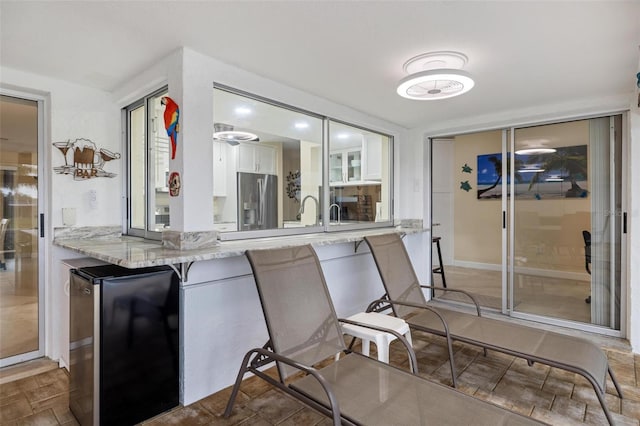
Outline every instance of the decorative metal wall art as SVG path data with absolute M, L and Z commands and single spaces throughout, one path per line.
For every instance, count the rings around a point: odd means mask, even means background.
M 105 177 L 112 178 L 118 174 L 105 171 L 104 167 L 107 162 L 121 158 L 120 153 L 115 153 L 103 148 L 97 148 L 95 143 L 89 139 L 83 138 L 79 138 L 72 141 L 70 139 L 66 141 L 54 142 L 53 144 L 62 154 L 64 158 L 64 165 L 53 167 L 54 172 L 60 174 L 72 174 L 75 180 L 84 180 L 97 177 Z M 72 164 L 69 160 L 70 155 L 72 159 Z
M 300 188 L 300 171 L 296 171 L 294 172 L 290 171 L 286 177 L 287 185 L 286 189 L 288 198 L 293 199 L 297 202 L 299 202 L 301 186 Z

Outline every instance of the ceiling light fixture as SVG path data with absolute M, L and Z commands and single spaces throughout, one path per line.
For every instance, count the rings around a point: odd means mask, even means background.
M 516 150 L 515 153 L 517 155 L 533 155 L 542 154 L 555 153 L 557 149 L 551 148 L 545 148 L 539 147 L 541 148 L 529 148 Z
M 459 52 L 442 51 L 423 54 L 412 58 L 405 63 L 403 68 L 409 75 L 401 80 L 397 89 L 397 93 L 404 98 L 419 100 L 435 100 L 449 98 L 463 94 L 472 89 L 475 84 L 469 73 L 460 69 L 467 63 L 467 56 Z
M 251 113 L 252 111 L 250 108 L 241 106 L 235 108 L 235 113 L 239 115 L 247 115 Z
M 545 169 L 537 167 L 526 167 L 518 170 L 519 173 L 540 173 L 545 171 Z
M 218 140 L 225 141 L 232 146 L 237 145 L 241 142 L 254 141 L 258 141 L 259 139 L 257 135 L 253 133 L 241 131 L 235 131 L 233 126 L 225 124 L 219 123 L 215 123 L 214 128 L 213 139 Z

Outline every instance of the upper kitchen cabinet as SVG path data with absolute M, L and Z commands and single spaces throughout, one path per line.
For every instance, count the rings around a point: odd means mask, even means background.
M 330 163 L 330 184 L 336 184 L 362 181 L 362 152 L 360 148 L 353 148 L 337 151 L 332 151 L 330 154 L 329 165 Z
M 331 186 L 376 185 L 388 178 L 389 158 L 389 136 L 337 122 L 330 122 L 330 130 L 329 181 Z
M 239 172 L 257 173 L 264 174 L 269 174 L 273 175 L 277 174 L 277 151 L 275 147 L 267 145 L 262 145 L 258 143 L 250 143 L 242 143 L 237 146 L 238 151 L 237 170 Z
M 362 180 L 374 180 L 379 181 L 382 177 L 382 138 L 379 134 L 364 135 L 362 154 Z

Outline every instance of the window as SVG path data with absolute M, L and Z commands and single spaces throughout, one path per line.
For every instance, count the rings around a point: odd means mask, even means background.
M 213 228 L 221 233 L 221 239 L 254 238 L 264 236 L 341 230 L 392 225 L 392 167 L 393 137 L 223 86 L 215 85 L 213 91 L 212 145 Z M 124 109 L 128 148 L 128 234 L 160 240 L 162 231 L 170 226 L 168 187 L 169 161 L 169 141 L 164 127 L 162 97 L 167 95 L 167 87 L 141 99 Z
M 390 218 L 390 151 L 391 137 L 331 120 L 329 124 L 329 184 L 330 190 L 329 225 L 333 227 L 355 224 L 370 224 L 370 222 L 388 222 Z
M 370 227 L 373 223 L 388 225 L 391 220 L 391 164 L 390 157 L 392 137 L 340 122 L 225 87 L 215 86 L 213 98 L 214 108 L 213 191 L 215 228 L 223 234 L 222 239 L 247 238 L 275 234 L 344 229 L 356 227 Z M 325 145 L 331 148 L 325 160 Z M 323 130 L 326 125 L 330 130 L 326 136 Z M 328 172 L 323 171 L 326 163 Z
M 160 232 L 169 226 L 168 174 L 169 170 L 169 143 L 163 120 L 164 107 L 161 103 L 161 98 L 167 94 L 167 89 L 165 88 L 144 98 L 125 108 L 129 165 L 128 172 L 128 234 L 150 238 L 160 238 Z

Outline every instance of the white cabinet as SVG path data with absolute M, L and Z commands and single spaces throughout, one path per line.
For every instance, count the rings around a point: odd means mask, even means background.
M 277 174 L 276 157 L 276 148 L 272 146 L 250 143 L 242 143 L 237 146 L 238 150 L 237 172 L 243 172 L 269 174 Z
M 341 152 L 330 153 L 329 159 L 329 163 L 330 183 L 339 182 L 344 182 L 345 178 L 343 160 L 344 154 Z
M 330 172 L 330 183 L 339 183 L 356 182 L 362 180 L 362 151 L 358 148 L 335 151 L 330 154 L 329 164 Z
M 374 135 L 370 137 L 365 137 L 365 140 L 363 144 L 362 166 L 362 180 L 381 180 L 382 176 L 382 141 L 379 135 Z
M 227 196 L 227 180 L 228 158 L 228 144 L 224 142 L 213 141 L 213 196 L 219 197 L 223 197 Z

